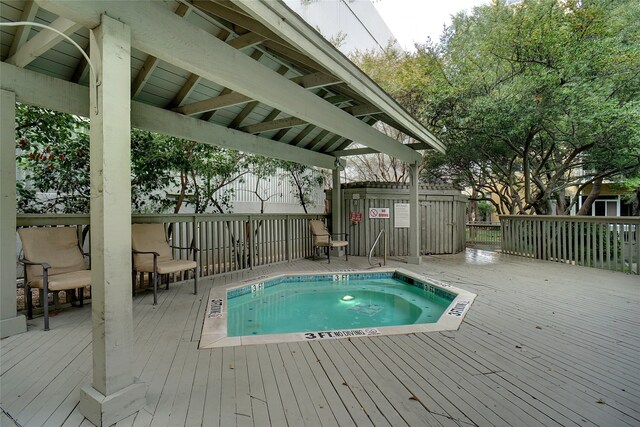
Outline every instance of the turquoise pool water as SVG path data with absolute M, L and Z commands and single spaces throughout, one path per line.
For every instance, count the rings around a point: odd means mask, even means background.
M 430 323 L 437 322 L 451 301 L 443 297 L 393 278 L 353 280 L 288 282 L 282 283 L 239 296 L 228 297 L 227 306 L 227 336 L 239 336 L 334 330 Z

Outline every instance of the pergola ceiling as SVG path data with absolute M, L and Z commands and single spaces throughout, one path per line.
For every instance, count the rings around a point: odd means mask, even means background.
M 2 0 L 0 13 L 3 21 L 31 21 L 49 25 L 70 36 L 86 51 L 89 44 L 89 30 L 99 24 L 100 14 L 104 13 L 129 25 L 132 33 L 131 72 L 131 90 L 133 125 L 173 135 L 324 167 L 333 163 L 329 158 L 368 153 L 385 152 L 406 161 L 416 161 L 419 157 L 414 150 L 432 148 L 443 151 L 443 145 L 335 48 L 280 1 L 148 1 L 114 2 L 44 0 L 39 2 Z M 3 62 L 2 75 L 12 75 L 16 69 L 8 64 L 68 82 L 74 91 L 78 85 L 88 87 L 90 76 L 88 64 L 77 49 L 60 35 L 37 27 L 1 27 L 0 56 Z M 419 141 L 409 146 L 393 141 L 371 126 L 380 120 Z M 351 148 L 356 142 L 368 148 Z M 7 79 L 2 77 L 3 89 Z

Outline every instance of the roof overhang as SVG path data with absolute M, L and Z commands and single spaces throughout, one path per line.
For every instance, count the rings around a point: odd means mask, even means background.
M 100 25 L 101 15 L 105 14 L 126 24 L 131 29 L 132 126 L 211 144 L 327 168 L 334 167 L 336 158 L 349 155 L 351 144 L 365 145 L 361 152 L 383 152 L 407 162 L 420 161 L 418 149 L 433 148 L 443 152 L 444 145 L 342 54 L 281 1 L 252 0 L 214 1 L 99 1 L 39 0 L 36 4 L 29 2 L 3 2 L 3 21 L 29 20 L 48 23 L 86 46 L 90 30 Z M 28 31 L 14 30 L 13 37 L 3 28 L 3 44 L 11 47 L 3 58 L 1 88 L 16 91 L 17 100 L 85 116 L 88 110 L 88 79 L 86 62 L 78 51 L 56 33 L 43 30 L 29 38 Z M 372 126 L 380 119 L 417 140 L 409 146 L 390 138 Z M 72 102 L 69 93 L 84 99 Z

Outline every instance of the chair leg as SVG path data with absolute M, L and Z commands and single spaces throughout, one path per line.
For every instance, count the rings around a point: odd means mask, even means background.
M 157 300 L 158 280 L 158 274 L 159 273 L 155 272 L 153 274 L 153 298 L 154 300 L 153 305 L 157 305 Z
M 25 293 L 27 309 L 28 319 L 33 319 L 33 312 L 32 293 L 31 288 L 27 285 L 25 283 Z
M 194 295 L 197 295 L 197 291 L 198 275 L 198 267 L 197 267 L 195 268 L 194 269 Z
M 85 288 L 83 287 L 82 287 L 78 289 L 79 294 L 78 296 L 79 302 L 79 306 L 82 307 L 83 307 L 84 303 L 84 292 Z
M 42 302 L 43 302 L 44 316 L 44 331 L 49 331 L 49 315 L 48 292 L 48 278 L 45 272 L 44 281 L 44 296 Z
M 135 291 L 136 283 L 136 276 L 137 274 L 135 270 L 132 270 L 132 296 L 135 296 L 136 294 L 136 289 Z
M 169 288 L 170 275 L 168 274 L 166 274 L 165 277 L 165 289 L 168 290 Z
M 332 248 L 328 246 L 327 249 L 328 260 L 328 264 L 330 264 L 331 249 Z

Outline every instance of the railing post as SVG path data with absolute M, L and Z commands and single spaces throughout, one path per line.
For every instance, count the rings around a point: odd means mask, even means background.
M 255 252 L 254 231 L 255 233 L 254 227 L 254 223 L 253 219 L 251 215 L 248 216 L 249 226 L 249 237 L 248 241 L 249 247 L 249 260 L 250 258 L 249 267 L 251 271 L 253 268 L 256 256 Z
M 291 262 L 292 258 L 291 249 L 291 235 L 292 237 L 291 228 L 291 220 L 289 215 L 285 215 L 285 246 L 286 258 L 287 262 Z

